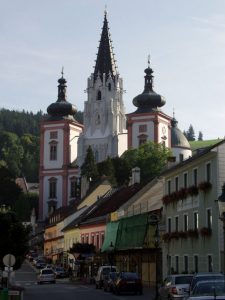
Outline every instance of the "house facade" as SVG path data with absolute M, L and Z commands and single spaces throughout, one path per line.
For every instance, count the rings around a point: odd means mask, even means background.
M 163 235 L 163 272 L 164 276 L 173 272 L 179 273 L 223 271 L 223 259 L 224 255 L 222 229 L 222 223 L 219 219 L 218 204 L 218 197 L 221 193 L 221 188 L 225 180 L 225 171 L 224 167 L 225 157 L 225 141 L 220 142 L 220 143 L 201 151 L 191 158 L 169 169 L 161 175 L 165 177 L 164 195 L 162 199 L 163 205 L 163 210 L 166 226 L 166 231 Z

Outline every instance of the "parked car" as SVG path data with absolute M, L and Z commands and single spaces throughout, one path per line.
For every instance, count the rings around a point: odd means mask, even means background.
M 56 279 L 57 278 L 64 278 L 68 276 L 67 272 L 66 271 L 63 267 L 59 266 L 56 266 L 58 267 L 55 267 L 54 271 Z
M 193 274 L 174 274 L 166 277 L 162 284 L 159 288 L 159 296 L 161 300 L 166 299 L 166 300 L 170 299 L 174 299 L 178 300 L 179 299 L 183 299 L 189 296 L 190 286 L 191 281 L 193 277 Z
M 35 265 L 37 269 L 42 269 L 46 267 L 46 262 L 42 260 L 37 260 L 36 264 Z
M 140 278 L 137 273 L 131 272 L 121 272 L 115 282 L 115 284 L 113 288 L 113 292 L 118 295 L 124 292 L 132 292 L 135 294 L 139 293 L 141 296 L 143 293 L 143 289 L 142 282 Z
M 53 270 L 52 269 L 48 269 L 44 268 L 45 269 L 41 269 L 37 277 L 37 283 L 40 284 L 48 282 L 53 283 L 57 282 L 56 281 L 55 278 L 55 274 Z
M 115 283 L 118 277 L 119 273 L 117 272 L 109 272 L 109 274 L 105 276 L 104 280 L 103 281 L 103 287 L 104 291 L 109 292 L 107 291 L 112 292 L 114 289 Z
M 211 280 L 222 280 L 224 279 L 224 275 L 222 273 L 216 272 L 198 272 L 200 273 L 195 273 L 192 279 L 190 286 L 190 295 L 191 295 L 195 285 L 196 285 L 196 283 L 200 281 Z
M 108 266 L 100 266 L 97 272 L 97 274 L 95 278 L 95 281 L 96 289 L 104 287 L 103 286 L 103 281 L 105 277 L 105 276 L 109 274 L 109 272 L 117 272 L 117 270 L 116 266 L 110 266 L 106 265 Z
M 224 280 L 220 280 L 216 279 L 217 280 L 212 280 L 200 281 L 196 283 L 193 289 L 192 294 L 188 299 L 190 300 L 207 299 L 225 299 L 225 287 Z

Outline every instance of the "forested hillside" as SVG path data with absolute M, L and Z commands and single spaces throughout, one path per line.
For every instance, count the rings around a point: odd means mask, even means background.
M 40 111 L 35 114 L 31 112 L 20 111 L 12 111 L 5 109 L 0 109 L 0 165 L 6 166 L 11 172 L 15 177 L 25 176 L 28 182 L 38 182 L 39 154 L 39 144 L 40 140 L 39 137 L 40 121 L 46 116 Z M 83 123 L 83 113 L 78 111 L 75 117 L 77 121 Z

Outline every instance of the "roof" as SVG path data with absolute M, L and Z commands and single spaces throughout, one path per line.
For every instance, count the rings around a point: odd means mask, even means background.
M 177 126 L 177 121 L 174 117 L 171 121 L 171 144 L 172 148 L 175 147 L 183 147 L 181 148 L 191 149 L 190 145 L 186 137 L 185 136 Z
M 225 142 L 225 140 L 223 140 L 219 142 L 218 143 L 208 147 L 201 149 L 200 148 L 197 152 L 196 150 L 196 154 L 191 157 L 190 158 L 183 161 L 178 164 L 175 165 L 171 167 L 170 168 L 163 171 L 161 171 L 163 172 L 159 175 L 162 176 L 168 173 L 169 173 L 174 170 L 178 169 L 183 166 L 187 165 L 191 162 L 196 160 L 210 152 L 215 148 L 219 146 Z
M 97 56 L 96 63 L 94 71 L 94 80 L 96 80 L 99 75 L 102 81 L 103 79 L 103 74 L 106 74 L 106 78 L 110 76 L 111 74 L 113 80 L 117 74 L 116 66 L 114 56 L 113 50 L 112 43 L 110 36 L 107 17 L 107 13 L 105 12 L 104 20 L 101 37 L 98 51 Z
M 96 218 L 100 218 L 102 220 L 100 217 L 104 217 L 110 213 L 115 211 L 127 201 L 135 194 L 140 190 L 141 186 L 138 184 L 134 184 L 134 185 L 126 187 L 122 187 L 118 190 L 108 197 L 106 197 L 100 198 L 96 203 L 94 208 L 93 206 L 93 210 L 89 213 L 85 219 L 85 222 L 82 222 L 82 224 L 86 223 L 84 224 L 95 222 Z

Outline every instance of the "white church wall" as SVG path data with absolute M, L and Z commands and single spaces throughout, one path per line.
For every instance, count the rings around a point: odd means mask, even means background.
M 176 163 L 179 163 L 180 161 L 180 155 L 183 155 L 183 160 L 185 160 L 192 156 L 192 151 L 190 149 L 186 149 L 177 147 L 173 147 L 172 150 L 173 156 L 177 157 L 176 158 Z
M 74 126 L 70 125 L 70 162 L 72 162 L 77 158 L 78 148 L 77 150 L 78 139 L 81 131 L 78 131 Z
M 128 148 L 127 133 L 123 134 L 119 134 L 118 137 L 118 156 L 121 156 Z

